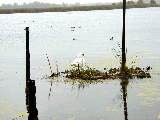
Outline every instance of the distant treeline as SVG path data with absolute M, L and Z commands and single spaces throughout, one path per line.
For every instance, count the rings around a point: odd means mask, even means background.
M 36 2 L 32 3 L 26 4 L 25 3 L 21 5 L 16 4 L 12 5 L 7 5 L 3 4 L 0 8 L 0 14 L 4 14 L 19 13 L 32 13 L 49 12 L 59 12 L 76 11 L 81 11 L 98 10 L 104 10 L 121 9 L 123 7 L 123 3 L 122 2 L 109 4 L 98 4 L 86 5 L 82 5 L 77 3 L 73 5 L 62 4 L 62 5 L 57 4 L 53 4 L 43 3 Z M 131 1 L 127 1 L 127 8 L 138 8 L 155 7 L 160 7 L 160 4 L 156 3 L 156 1 L 155 0 L 151 0 L 151 1 L 147 3 L 142 0 L 138 0 L 137 2 Z
M 63 5 L 57 4 L 52 4 L 48 3 L 36 2 L 37 1 L 30 3 L 17 4 L 19 3 L 9 4 L 2 4 L 0 7 L 0 8 L 5 9 L 11 9 L 26 8 L 44 8 L 59 7 Z

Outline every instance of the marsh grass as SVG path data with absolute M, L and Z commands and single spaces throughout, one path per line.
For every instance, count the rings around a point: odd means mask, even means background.
M 75 67 L 70 70 L 67 70 L 66 73 L 66 78 L 75 79 L 92 80 L 96 80 L 103 79 L 101 80 L 110 79 L 118 79 L 125 78 L 129 79 L 138 78 L 142 79 L 143 78 L 150 78 L 151 76 L 149 72 L 151 68 L 150 66 L 149 66 L 145 68 L 135 67 L 136 68 L 131 67 L 133 68 L 127 68 L 126 66 L 125 70 L 126 71 L 122 73 L 120 69 L 121 68 L 111 68 L 107 70 L 108 69 L 104 68 L 104 71 L 96 70 L 98 69 L 88 67 L 85 69 L 81 67 L 76 69 L 76 66 L 73 66 Z

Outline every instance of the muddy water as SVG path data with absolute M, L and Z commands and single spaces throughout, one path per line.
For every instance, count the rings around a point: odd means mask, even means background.
M 121 80 L 91 81 L 73 81 L 63 78 L 45 79 L 46 76 L 50 75 L 50 72 L 45 54 L 47 53 L 50 59 L 52 65 L 53 71 L 56 71 L 56 64 L 58 64 L 60 70 L 65 70 L 80 51 L 84 53 L 88 64 L 101 68 L 108 66 L 118 66 L 119 64 L 118 59 L 115 58 L 113 54 L 112 48 L 118 48 L 117 43 L 121 41 L 122 19 L 122 10 L 102 11 L 74 12 L 62 13 L 49 13 L 27 14 L 22 14 L 0 15 L 0 53 L 1 57 L 0 62 L 0 112 L 0 120 L 9 120 L 13 119 L 24 120 L 28 119 L 25 90 L 25 33 L 24 28 L 29 25 L 30 29 L 30 39 L 31 61 L 31 78 L 35 80 L 37 92 L 36 93 L 36 98 L 38 114 L 38 119 L 43 120 L 86 120 L 90 119 L 95 120 L 160 120 L 160 80 L 160 71 L 159 67 L 160 63 L 160 58 L 159 47 L 160 39 L 159 35 L 160 31 L 160 8 L 147 8 L 145 9 L 129 9 L 127 12 L 127 31 L 126 35 L 127 43 L 127 52 L 128 64 L 129 66 L 133 65 L 144 66 L 149 65 L 153 67 L 152 71 L 152 78 L 140 80 L 138 79 L 128 80 L 128 82 L 124 84 Z M 135 64 L 131 64 L 133 59 Z M 111 36 L 115 39 L 110 40 Z

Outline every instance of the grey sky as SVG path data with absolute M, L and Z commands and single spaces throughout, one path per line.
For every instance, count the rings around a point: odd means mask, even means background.
M 90 3 L 105 2 L 118 2 L 123 0 L 0 0 L 0 4 L 7 3 L 5 4 L 11 3 L 12 4 L 16 2 L 20 4 L 24 2 L 28 3 L 31 2 L 36 1 L 50 3 L 64 3 L 62 2 L 67 3 L 74 3 L 78 2 L 83 3 Z

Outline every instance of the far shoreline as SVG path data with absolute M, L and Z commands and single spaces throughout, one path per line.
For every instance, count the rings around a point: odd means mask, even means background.
M 62 7 L 46 8 L 25 8 L 9 9 L 4 9 L 0 8 L 0 14 L 7 14 L 22 13 L 36 13 L 51 12 L 63 12 L 78 11 L 85 11 L 100 10 L 107 10 L 122 9 L 123 6 L 121 5 L 97 5 L 97 6 L 95 5 L 93 6 L 76 6 Z M 145 8 L 156 7 L 160 7 L 160 5 L 156 4 L 156 5 L 145 4 L 143 5 L 127 5 L 127 9 L 134 8 Z

